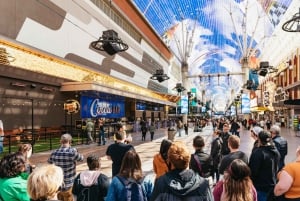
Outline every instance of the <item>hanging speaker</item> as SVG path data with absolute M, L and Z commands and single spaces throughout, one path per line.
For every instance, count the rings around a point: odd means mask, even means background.
M 104 51 L 110 55 L 113 55 L 119 52 L 120 50 L 119 45 L 117 43 L 111 42 L 104 42 L 102 46 Z
M 269 72 L 265 69 L 263 69 L 259 71 L 259 75 L 262 76 L 267 76 L 265 75 Z
M 260 63 L 260 69 L 264 68 L 268 68 L 269 66 L 269 62 L 265 61 L 261 62 Z

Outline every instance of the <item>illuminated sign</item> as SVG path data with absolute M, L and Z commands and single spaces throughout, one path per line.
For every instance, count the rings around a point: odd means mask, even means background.
M 97 98 L 85 96 L 81 96 L 81 117 L 84 118 L 98 118 L 102 117 L 111 118 L 121 118 L 125 116 L 125 100 L 123 99 L 117 100 L 107 99 Z

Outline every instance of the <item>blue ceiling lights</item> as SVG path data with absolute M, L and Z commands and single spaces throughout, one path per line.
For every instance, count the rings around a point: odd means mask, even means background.
M 265 39 L 269 38 L 280 21 L 292 0 L 279 0 L 275 1 L 265 0 L 209 0 L 175 0 L 171 2 L 168 0 L 133 0 L 133 2 L 169 47 L 179 63 L 187 63 L 189 67 L 188 75 L 196 75 L 226 73 L 235 73 L 242 72 L 241 66 L 243 61 L 248 61 L 250 68 L 256 69 L 259 65 L 259 55 L 265 49 L 264 45 Z M 225 110 L 231 98 L 231 90 L 238 92 L 246 82 L 240 74 L 230 76 L 230 82 L 227 77 L 218 78 L 216 75 L 209 80 L 204 79 L 200 81 L 199 77 L 188 78 L 192 85 L 201 91 L 205 89 L 207 97 L 212 99 L 220 110 Z M 250 70 L 251 77 L 260 76 L 257 74 L 252 75 Z M 257 82 L 258 78 L 250 78 Z M 224 92 L 229 92 L 225 96 Z

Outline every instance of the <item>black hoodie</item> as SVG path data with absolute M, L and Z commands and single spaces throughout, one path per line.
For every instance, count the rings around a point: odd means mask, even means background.
M 158 178 L 155 184 L 151 197 L 150 201 L 179 201 L 183 200 L 188 201 L 213 201 L 213 199 L 209 185 L 209 182 L 205 179 L 201 177 L 191 169 L 179 170 L 175 169 Z
M 261 146 L 255 149 L 252 153 L 249 162 L 249 166 L 251 170 L 251 178 L 254 185 L 257 191 L 260 191 L 267 192 L 273 188 L 275 186 L 276 182 L 276 176 L 278 169 L 280 155 L 276 148 L 275 147 L 271 145 L 266 145 L 268 146 Z

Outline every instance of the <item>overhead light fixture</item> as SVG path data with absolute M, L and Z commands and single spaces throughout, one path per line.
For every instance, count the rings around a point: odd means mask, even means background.
M 20 87 L 25 87 L 28 86 L 24 83 L 16 82 L 11 82 L 10 84 L 11 86 Z
M 125 51 L 128 49 L 128 45 L 125 43 L 119 38 L 118 37 L 118 33 L 113 30 L 106 30 L 108 31 L 103 31 L 103 33 L 101 37 L 96 41 L 94 41 L 91 43 L 91 47 L 95 49 L 100 51 L 104 51 L 110 55 L 113 55 L 119 52 Z
M 172 89 L 175 90 L 179 93 L 180 93 L 185 90 L 186 90 L 182 85 L 181 83 L 177 83 L 176 85 L 177 86 Z
M 157 82 L 162 82 L 171 78 L 165 74 L 164 75 L 164 71 L 163 69 L 159 69 L 155 71 L 157 72 L 153 74 L 150 78 L 150 79 L 155 80 L 159 81 Z
M 43 91 L 50 92 L 54 92 L 56 90 L 53 88 L 45 87 L 41 87 L 42 92 Z
M 300 7 L 299 9 L 299 13 L 294 14 L 292 18 L 292 19 L 289 20 L 282 25 L 282 29 L 287 32 L 300 32 Z

